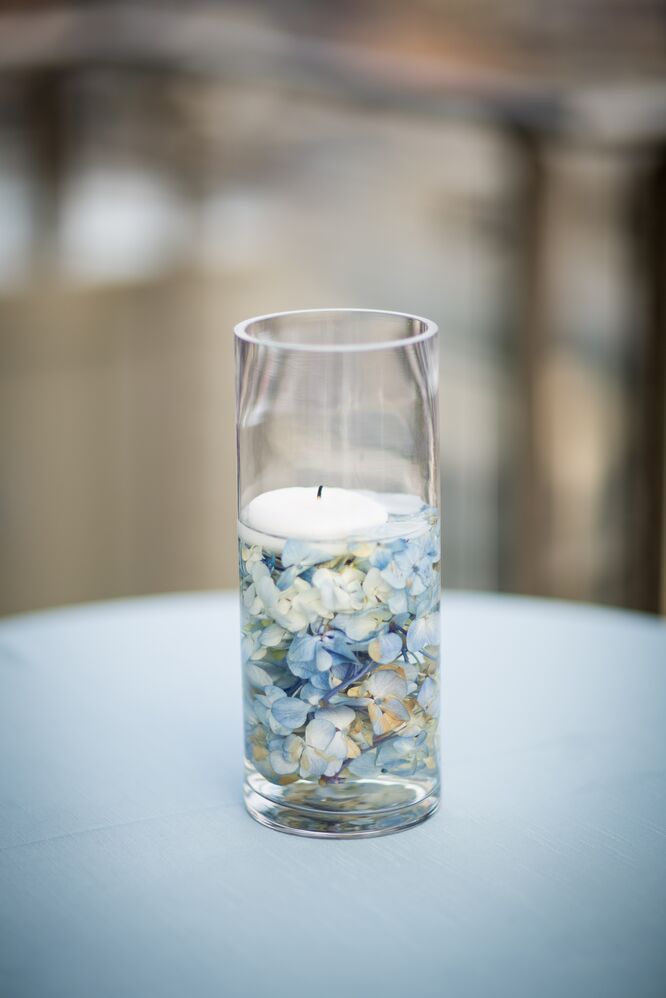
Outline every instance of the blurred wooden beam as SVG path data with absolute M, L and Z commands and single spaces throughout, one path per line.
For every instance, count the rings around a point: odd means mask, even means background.
M 639 431 L 641 435 L 640 454 L 644 480 L 639 494 L 640 562 L 635 573 L 643 580 L 643 608 L 649 611 L 666 613 L 666 143 L 654 150 L 654 163 L 642 192 L 639 216 L 639 233 L 644 233 L 645 257 L 640 260 L 647 284 L 647 319 L 643 362 L 641 366 L 640 415 Z

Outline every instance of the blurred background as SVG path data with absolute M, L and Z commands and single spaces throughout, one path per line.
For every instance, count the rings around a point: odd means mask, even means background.
M 0 614 L 106 597 L 236 585 L 233 323 L 247 316 L 289 308 L 355 306 L 416 312 L 434 318 L 441 327 L 441 418 L 445 586 L 538 594 L 664 613 L 666 609 L 665 435 L 666 327 L 666 7 L 652 0 L 371 0 L 49 4 L 0 3 Z

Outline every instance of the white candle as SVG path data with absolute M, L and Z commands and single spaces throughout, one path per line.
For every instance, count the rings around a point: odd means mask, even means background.
M 373 531 L 387 522 L 388 514 L 386 508 L 370 496 L 346 489 L 313 486 L 283 488 L 262 493 L 249 503 L 243 515 L 244 526 L 275 538 L 321 541 L 341 540 L 354 535 L 361 535 Z

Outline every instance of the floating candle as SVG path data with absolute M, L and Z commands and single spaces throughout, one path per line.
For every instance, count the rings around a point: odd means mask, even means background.
M 283 488 L 262 493 L 249 503 L 243 516 L 244 524 L 251 529 L 280 538 L 289 538 L 312 541 L 338 540 L 361 534 L 365 535 L 386 523 L 388 519 L 387 509 L 373 498 L 348 489 L 312 486 Z

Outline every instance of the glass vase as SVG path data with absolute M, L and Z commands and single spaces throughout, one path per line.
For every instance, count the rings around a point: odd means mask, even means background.
M 419 823 L 436 808 L 439 798 L 439 753 L 438 749 L 440 550 L 438 442 L 438 354 L 436 325 L 427 319 L 393 312 L 335 309 L 282 313 L 250 319 L 236 326 L 239 565 L 240 569 L 247 809 L 258 822 L 294 834 L 342 837 L 378 835 Z

